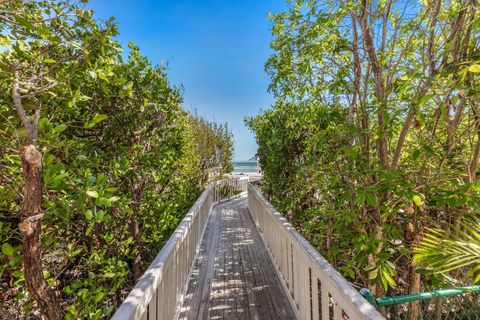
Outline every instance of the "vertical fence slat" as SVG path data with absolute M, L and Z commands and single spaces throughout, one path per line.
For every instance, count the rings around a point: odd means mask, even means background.
M 149 305 L 149 313 L 148 320 L 156 320 L 157 318 L 157 292 L 156 290 Z
M 311 305 L 312 311 L 312 320 L 320 320 L 319 305 L 319 281 L 315 273 L 314 274 L 312 270 L 311 276 L 312 282 L 312 298 L 311 296 L 312 302 L 312 307 Z
M 335 302 L 334 303 L 334 320 L 342 320 L 343 317 L 342 316 L 343 314 L 342 309 L 339 303 Z
M 324 284 L 324 282 L 322 282 L 321 297 L 322 304 L 321 308 L 322 316 L 322 320 L 330 320 L 330 296 L 327 288 Z

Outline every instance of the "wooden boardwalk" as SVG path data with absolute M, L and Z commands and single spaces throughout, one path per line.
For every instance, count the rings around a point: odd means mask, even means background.
M 180 312 L 180 319 L 295 319 L 295 316 L 275 270 L 274 266 L 255 226 L 247 207 L 247 197 L 241 197 L 215 205 L 206 226 L 205 234 L 202 240 L 199 253 L 193 268 L 184 302 Z

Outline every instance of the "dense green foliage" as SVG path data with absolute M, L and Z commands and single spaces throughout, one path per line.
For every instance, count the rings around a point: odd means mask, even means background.
M 464 217 L 480 214 L 480 183 L 477 178 L 480 149 L 480 114 L 478 108 L 480 94 L 480 12 L 476 1 L 405 1 L 395 0 L 373 1 L 324 1 L 306 0 L 290 2 L 290 10 L 272 16 L 274 38 L 271 44 L 274 52 L 265 66 L 272 80 L 270 88 L 276 99 L 275 105 L 262 114 L 246 120 L 260 145 L 258 153 L 264 177 L 262 188 L 277 208 L 287 216 L 336 268 L 358 286 L 369 286 L 377 295 L 419 291 L 423 287 L 440 286 L 445 279 L 431 272 L 432 261 L 439 262 L 425 250 L 418 250 L 420 266 L 412 263 L 413 250 L 420 241 L 422 232 L 430 227 L 448 230 L 454 236 Z M 456 264 L 457 270 L 442 273 L 451 281 L 471 282 L 476 272 L 468 272 L 476 264 Z M 478 237 L 478 229 L 471 228 L 471 237 Z M 464 240 L 466 234 L 456 234 Z
M 29 133 L 15 108 L 12 94 L 15 84 L 28 119 L 34 126 L 38 124 L 38 138 L 34 141 L 43 155 L 42 247 L 44 276 L 57 295 L 67 319 L 87 318 L 96 319 L 107 317 L 122 300 L 166 240 L 212 176 L 212 168 L 218 174 L 231 171 L 232 137 L 226 125 L 217 125 L 191 115 L 182 109 L 180 91 L 170 85 L 163 67 L 153 66 L 131 43 L 128 56 L 114 39 L 118 29 L 113 21 L 101 22 L 92 19 L 92 12 L 72 2 L 48 0 L 44 1 L 5 1 L 0 4 L 0 244 L 0 300 L 6 301 L 0 308 L 0 314 L 13 313 L 15 319 L 29 314 L 39 307 L 25 289 L 21 235 L 18 229 L 22 204 L 22 169 L 19 151 L 29 138 Z

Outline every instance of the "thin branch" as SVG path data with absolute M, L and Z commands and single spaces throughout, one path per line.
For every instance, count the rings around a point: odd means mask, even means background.
M 29 119 L 22 104 L 20 92 L 19 77 L 19 73 L 18 69 L 15 69 L 12 89 L 12 93 L 14 105 L 22 123 L 24 127 L 28 133 L 28 143 L 31 144 L 35 143 L 37 139 L 36 130 Z

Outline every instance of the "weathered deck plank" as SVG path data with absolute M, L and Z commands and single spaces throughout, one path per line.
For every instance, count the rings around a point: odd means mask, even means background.
M 248 211 L 245 196 L 216 205 L 211 213 L 201 245 L 199 255 L 196 259 L 179 319 L 296 319 L 264 245 Z

